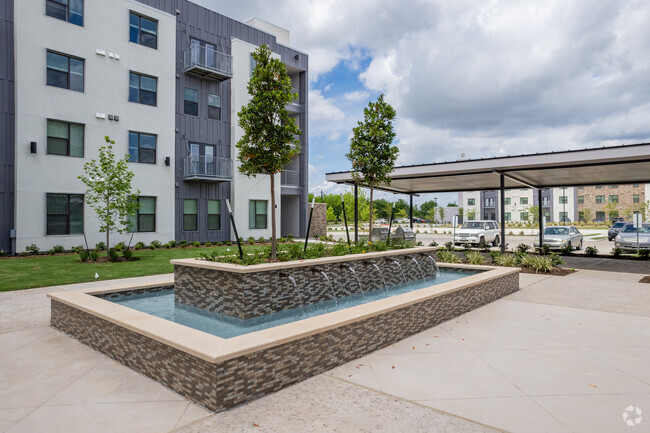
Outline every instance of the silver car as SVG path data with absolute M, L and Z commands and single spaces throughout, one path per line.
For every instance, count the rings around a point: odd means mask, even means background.
M 620 248 L 627 252 L 636 252 L 637 248 L 637 229 L 631 224 L 627 224 L 618 234 L 615 239 L 615 247 Z M 650 224 L 644 223 L 638 230 L 638 235 L 639 249 L 650 249 Z
M 575 226 L 551 226 L 545 228 L 543 236 L 543 243 L 549 246 L 550 249 L 560 249 L 566 247 L 575 247 L 578 249 L 582 249 L 583 243 L 583 236 Z M 539 241 L 535 241 L 534 246 L 539 248 Z

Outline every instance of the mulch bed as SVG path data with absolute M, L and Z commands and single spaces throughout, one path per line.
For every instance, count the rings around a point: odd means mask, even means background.
M 650 275 L 648 275 L 640 279 L 642 280 L 638 281 L 642 283 L 646 283 L 650 284 Z
M 524 267 L 520 267 L 521 273 L 536 274 L 542 274 L 556 276 L 564 276 L 569 275 L 577 271 L 567 268 L 561 268 L 555 267 L 549 272 L 537 272 L 533 269 Z

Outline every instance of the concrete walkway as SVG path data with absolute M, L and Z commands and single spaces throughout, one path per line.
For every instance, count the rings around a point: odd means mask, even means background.
M 87 284 L 4 293 L 0 293 L 0 432 L 245 432 L 249 431 L 284 432 L 498 432 L 650 432 L 650 285 L 637 282 L 642 275 L 587 271 L 580 271 L 566 277 L 521 274 L 522 291 L 316 377 L 246 405 L 218 414 L 211 414 L 168 389 L 86 347 L 49 327 L 49 304 L 44 295 L 48 292 L 81 288 Z M 641 408 L 646 416 L 634 428 L 625 426 L 622 415 L 629 406 Z M 170 275 L 137 278 L 134 280 L 168 283 Z

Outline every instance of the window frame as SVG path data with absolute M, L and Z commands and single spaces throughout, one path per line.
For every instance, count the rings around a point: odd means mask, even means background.
M 199 91 L 195 89 L 187 87 L 184 87 L 184 96 L 183 100 L 184 104 L 183 109 L 183 114 L 193 116 L 199 116 Z M 191 101 L 187 99 L 187 91 L 195 92 L 196 97 L 196 101 Z M 188 112 L 188 104 L 192 104 L 189 106 L 195 108 L 195 114 L 191 112 Z
M 520 221 L 529 221 L 529 213 L 527 212 L 521 211 L 520 214 Z M 524 217 L 525 215 L 525 219 Z
M 605 202 L 605 195 L 596 195 L 595 198 L 595 203 L 598 204 L 604 204 Z
M 129 136 L 128 139 L 128 146 L 129 162 L 132 162 L 146 164 L 151 164 L 156 165 L 157 161 L 157 149 L 158 145 L 157 140 L 157 134 L 148 133 L 137 131 L 128 131 Z M 142 161 L 140 157 L 141 155 L 141 150 L 150 151 L 153 149 L 149 148 L 143 148 L 141 145 L 141 135 L 151 136 L 154 140 L 153 157 L 153 162 Z M 138 138 L 137 155 L 136 161 L 132 159 L 133 156 L 131 152 L 131 134 L 137 134 Z
M 84 217 L 85 207 L 85 194 L 63 193 L 46 193 L 46 201 L 45 212 L 46 216 L 45 223 L 45 230 L 46 236 L 59 236 L 80 235 L 84 234 L 85 228 L 85 221 Z M 70 229 L 71 203 L 71 197 L 80 197 L 82 205 L 81 210 L 81 231 L 79 232 L 72 233 Z M 48 198 L 51 196 L 66 196 L 67 206 L 67 211 L 65 214 L 55 213 L 50 213 L 48 210 Z M 49 221 L 50 215 L 66 215 L 66 233 L 51 233 L 49 230 Z
M 469 198 L 467 199 L 468 201 L 467 205 L 470 206 L 475 206 L 475 198 Z
M 633 194 L 633 203 L 639 203 L 640 201 L 640 195 L 638 194 Z
M 129 10 L 129 42 L 137 44 L 148 48 L 157 49 L 158 35 L 158 28 L 159 22 L 158 20 L 142 14 L 132 10 Z M 142 42 L 142 34 L 143 32 L 150 35 L 152 34 L 150 31 L 142 28 L 142 20 L 143 18 L 152 22 L 156 24 L 156 31 L 154 41 L 154 47 L 150 46 Z M 135 27 L 131 22 L 131 17 L 133 16 L 138 17 L 138 24 L 137 28 L 138 32 L 137 37 L 137 42 L 132 39 L 131 29 Z
M 568 204 L 568 196 L 566 195 L 561 195 L 563 196 L 558 196 L 559 202 L 559 204 Z
M 608 203 L 617 203 L 619 202 L 618 195 L 609 195 L 608 199 Z
M 53 50 L 47 49 L 46 52 L 46 85 L 52 87 L 60 88 L 79 92 L 84 93 L 85 91 L 85 59 Z M 48 61 L 48 55 L 51 54 L 67 58 L 66 83 L 66 87 L 60 86 L 54 84 L 50 84 L 49 73 L 50 71 L 57 72 L 63 72 L 49 66 Z M 70 60 L 73 59 L 81 62 L 82 66 L 81 83 L 81 90 L 75 89 L 70 87 L 71 83 L 71 79 Z
M 520 197 L 520 205 L 528 205 L 528 197 Z
M 584 204 L 584 197 L 585 196 L 582 195 L 578 196 L 578 204 Z
M 154 199 L 154 209 L 153 214 L 150 213 L 141 213 L 141 207 L 138 208 L 135 215 L 132 216 L 133 220 L 129 219 L 129 232 L 136 233 L 151 233 L 156 232 L 157 218 L 157 196 L 135 196 L 134 198 L 140 205 L 140 200 L 144 198 L 147 199 Z M 140 220 L 141 216 L 149 216 L 153 215 L 153 230 L 141 230 L 141 225 L 142 225 Z M 137 223 L 135 229 L 133 229 L 133 222 Z
M 158 77 L 146 74 L 141 73 L 131 70 L 129 72 L 129 102 L 138 103 L 138 104 L 152 106 L 157 107 L 157 98 L 158 88 L 157 84 Z M 131 99 L 131 76 L 134 75 L 138 77 L 138 100 L 136 101 Z M 155 80 L 156 86 L 156 91 L 144 90 L 142 89 L 141 78 L 143 77 Z M 142 92 L 154 93 L 154 103 L 150 104 L 142 102 Z
M 51 155 L 60 156 L 64 156 L 78 158 L 84 158 L 85 154 L 85 124 L 78 123 L 74 122 L 70 122 L 54 119 L 46 118 L 46 154 Z M 68 136 L 66 146 L 66 154 L 63 154 L 50 152 L 50 146 L 49 142 L 50 138 L 55 139 L 63 139 L 60 137 L 56 137 L 50 136 L 48 131 L 49 127 L 49 122 L 55 122 L 62 123 L 67 125 L 68 132 Z M 70 154 L 71 146 L 71 125 L 80 126 L 82 129 L 82 136 L 81 134 L 82 141 L 81 145 L 82 153 L 80 156 Z
M 81 24 L 70 20 L 71 15 L 70 0 L 65 0 L 65 4 L 58 0 L 45 0 L 45 15 L 59 20 L 64 21 L 77 26 L 84 27 L 84 8 L 85 10 L 84 0 L 79 0 L 81 4 L 81 13 L 74 13 L 81 16 Z M 48 13 L 50 4 L 51 5 L 65 8 L 65 19 L 59 17 L 52 14 Z
M 504 200 L 504 204 L 506 205 L 510 205 L 511 203 L 511 198 L 509 197 L 505 197 Z
M 198 225 L 199 203 L 199 199 L 183 199 L 183 216 L 182 227 L 184 232 L 189 232 L 198 231 L 199 227 Z M 186 213 L 185 208 L 185 203 L 192 201 L 196 203 L 196 212 L 192 214 Z M 186 216 L 194 216 L 194 223 L 195 229 L 186 228 Z
M 221 225 L 221 199 L 208 199 L 207 202 L 207 231 L 216 231 L 221 230 L 222 226 Z M 215 201 L 218 205 L 218 213 L 210 213 L 210 203 Z M 217 223 L 217 228 L 211 228 L 210 220 L 210 216 L 216 216 L 218 224 Z
M 208 93 L 207 102 L 207 108 L 208 106 L 207 115 L 208 119 L 219 121 L 223 120 L 222 119 L 221 112 L 221 97 L 219 94 L 213 93 Z M 212 96 L 218 98 L 219 104 L 218 106 L 210 105 L 210 97 Z M 218 117 L 211 117 L 210 112 L 211 107 L 212 108 L 218 110 Z
M 249 229 L 268 229 L 268 215 L 269 211 L 268 200 L 255 200 L 251 199 L 249 202 Z M 257 203 L 262 203 L 260 202 L 265 202 L 266 213 L 262 214 L 257 213 Z M 264 215 L 264 226 L 259 228 L 258 224 L 258 217 Z M 254 217 L 252 221 L 254 221 L 254 226 L 251 226 L 251 214 L 250 216 L 251 208 L 254 209 Z
M 486 198 L 485 199 L 485 207 L 487 208 L 491 208 L 495 207 L 495 199 L 493 198 L 488 198 L 490 197 Z

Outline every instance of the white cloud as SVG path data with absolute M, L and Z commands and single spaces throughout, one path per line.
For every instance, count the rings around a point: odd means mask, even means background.
M 362 91 L 356 90 L 358 91 L 349 92 L 344 94 L 343 96 L 345 100 L 350 101 L 356 102 L 361 101 L 367 101 L 370 96 L 370 92 L 366 91 Z
M 336 104 L 332 99 L 328 99 L 323 96 L 319 90 L 309 90 L 310 117 L 313 122 L 326 121 L 337 121 L 342 120 L 345 116 L 342 110 L 336 106 Z

